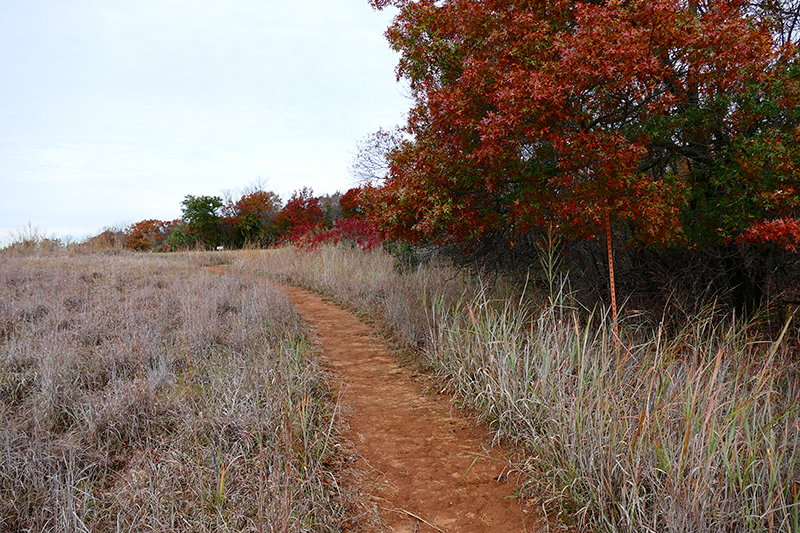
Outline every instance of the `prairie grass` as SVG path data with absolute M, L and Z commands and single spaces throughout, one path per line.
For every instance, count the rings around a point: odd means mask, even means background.
M 56 255 L 0 257 L 0 531 L 269 531 L 338 531 L 344 507 L 331 469 L 336 434 L 332 423 L 335 403 L 296 314 L 283 294 L 256 279 L 207 273 L 200 267 L 228 261 L 222 254 Z
M 367 314 L 379 317 L 404 345 L 422 347 L 423 363 L 446 382 L 459 401 L 470 405 L 496 429 L 498 436 L 516 441 L 522 454 L 518 466 L 531 479 L 525 490 L 542 498 L 547 508 L 583 530 L 636 532 L 755 531 L 800 531 L 800 376 L 796 356 L 789 353 L 799 334 L 786 328 L 774 340 L 754 336 L 748 325 L 718 315 L 713 306 L 687 319 L 683 327 L 668 333 L 660 325 L 637 325 L 632 318 L 622 323 L 622 347 L 617 351 L 608 318 L 603 312 L 583 310 L 570 296 L 567 283 L 552 271 L 539 285 L 550 289 L 525 296 L 518 287 L 482 283 L 442 267 L 426 267 L 404 274 L 393 268 L 393 259 L 382 252 L 365 253 L 344 248 L 325 248 L 310 253 L 287 249 L 237 256 L 233 265 L 326 293 Z
M 661 331 L 628 331 L 619 353 L 614 347 L 612 330 L 600 316 L 590 314 L 587 323 L 574 310 L 554 304 L 537 310 L 520 309 L 506 301 L 498 306 L 479 295 L 459 308 L 438 311 L 435 363 L 461 397 L 474 405 L 497 426 L 498 433 L 518 440 L 531 454 L 524 466 L 552 508 L 585 526 L 611 531 L 798 531 L 798 489 L 800 488 L 798 382 L 797 368 L 781 357 L 782 338 L 765 344 L 746 337 L 746 328 L 714 319 L 711 312 L 694 320 L 668 339 Z
M 401 269 L 392 256 L 380 250 L 362 251 L 345 246 L 324 245 L 310 251 L 289 247 L 259 251 L 248 251 L 233 255 L 231 268 L 237 271 L 248 272 L 305 288 L 323 294 L 356 311 L 365 319 L 374 321 L 392 335 L 397 343 L 404 348 L 423 348 L 430 339 L 430 298 L 435 296 L 453 302 L 475 289 L 475 283 L 465 274 L 441 265 L 429 268 Z

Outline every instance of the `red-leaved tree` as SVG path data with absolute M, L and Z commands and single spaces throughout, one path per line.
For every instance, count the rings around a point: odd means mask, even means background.
M 164 245 L 167 237 L 173 225 L 172 221 L 164 221 L 152 219 L 146 219 L 130 225 L 125 231 L 124 242 L 125 248 L 141 251 L 155 249 Z
M 358 187 L 356 188 L 351 188 L 340 197 L 339 202 L 342 218 L 347 219 L 354 219 L 363 217 L 365 210 L 362 200 L 362 188 Z
M 746 235 L 749 241 L 769 241 L 775 234 L 771 221 L 798 221 L 800 145 L 800 71 L 795 46 L 775 39 L 777 23 L 766 10 L 756 10 L 743 0 L 649 0 L 585 2 L 506 0 L 371 0 L 373 7 L 396 6 L 400 11 L 386 36 L 401 56 L 397 76 L 407 79 L 414 101 L 405 130 L 407 137 L 390 155 L 390 175 L 383 185 L 372 189 L 372 217 L 389 236 L 461 246 L 463 251 L 486 255 L 510 249 L 532 231 L 548 228 L 567 238 L 603 238 L 610 228 L 634 247 L 724 247 Z
M 299 244 L 310 238 L 310 235 L 324 224 L 324 214 L 318 197 L 314 196 L 312 189 L 306 187 L 294 192 L 281 211 L 277 215 L 275 222 L 280 239 L 294 243 Z

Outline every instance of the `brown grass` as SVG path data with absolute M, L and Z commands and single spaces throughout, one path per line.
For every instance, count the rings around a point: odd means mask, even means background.
M 252 279 L 207 274 L 199 266 L 226 261 L 219 254 L 131 255 L 52 255 L 44 256 L 6 255 L 0 258 L 0 531 L 336 531 L 343 510 L 330 469 L 333 446 L 331 418 L 334 408 L 324 376 L 312 357 L 308 339 L 284 294 Z
M 383 322 L 403 345 L 417 347 L 420 362 L 448 383 L 457 400 L 470 405 L 497 429 L 497 435 L 516 440 L 526 457 L 518 468 L 530 474 L 529 492 L 542 498 L 547 508 L 586 531 L 691 532 L 800 531 L 800 369 L 796 355 L 798 333 L 790 322 L 772 339 L 732 317 L 721 317 L 713 305 L 695 316 L 687 316 L 683 327 L 669 333 L 667 328 L 627 317 L 621 324 L 622 349 L 616 350 L 609 312 L 589 312 L 573 299 L 554 262 L 545 263 L 537 294 L 524 294 L 494 278 L 488 284 L 441 266 L 431 266 L 403 272 L 395 270 L 393 258 L 384 253 L 324 247 L 311 253 L 288 249 L 237 255 L 233 266 L 298 284 L 329 295 Z

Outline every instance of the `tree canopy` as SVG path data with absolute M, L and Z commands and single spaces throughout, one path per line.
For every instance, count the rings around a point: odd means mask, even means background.
M 800 73 L 795 45 L 777 37 L 779 20 L 741 0 L 648 0 L 587 2 L 558 0 L 371 0 L 374 7 L 396 6 L 400 11 L 386 36 L 401 56 L 397 74 L 408 81 L 414 102 L 404 131 L 408 137 L 389 154 L 390 172 L 382 187 L 373 189 L 373 216 L 388 235 L 412 239 L 507 248 L 532 228 L 553 227 L 562 235 L 585 238 L 602 234 L 604 216 L 610 216 L 636 246 L 656 247 L 718 245 L 743 240 L 793 246 L 800 241 L 798 225 L 800 142 Z
M 186 195 L 182 203 L 182 218 L 187 225 L 189 231 L 196 236 L 208 247 L 219 245 L 221 241 L 221 233 L 220 231 L 221 219 L 219 211 L 223 206 L 223 202 L 221 198 L 216 196 L 198 196 Z
M 257 189 L 244 193 L 237 202 L 230 201 L 225 209 L 226 216 L 231 222 L 234 228 L 234 243 L 240 246 L 247 242 L 258 244 L 266 244 L 274 240 L 274 230 L 273 226 L 276 218 L 281 209 L 281 201 L 279 196 L 274 192 Z
M 130 225 L 125 231 L 124 244 L 126 248 L 137 250 L 150 250 L 163 245 L 171 230 L 174 222 L 170 222 L 152 219 L 146 219 Z
M 262 184 L 258 183 L 244 189 L 237 201 L 229 191 L 224 201 L 219 196 L 185 196 L 181 203 L 183 218 L 169 222 L 151 219 L 139 221 L 127 227 L 124 233 L 124 247 L 139 251 L 185 250 L 201 246 L 208 248 L 219 246 L 238 248 L 246 245 L 263 247 L 278 243 L 290 243 L 301 246 L 315 246 L 321 243 L 348 241 L 365 248 L 375 248 L 381 242 L 375 229 L 367 220 L 354 222 L 349 219 L 361 218 L 364 211 L 360 189 L 351 189 L 344 195 L 339 192 L 316 197 L 312 189 L 305 187 L 294 192 L 284 207 L 278 194 L 264 189 Z
M 279 233 L 286 236 L 294 242 L 298 236 L 312 231 L 325 222 L 325 218 L 319 197 L 314 196 L 313 190 L 307 187 L 303 188 L 294 192 L 276 218 L 276 223 Z

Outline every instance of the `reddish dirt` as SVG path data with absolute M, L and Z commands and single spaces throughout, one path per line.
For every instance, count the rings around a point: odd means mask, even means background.
M 519 479 L 507 460 L 503 450 L 491 445 L 491 432 L 457 411 L 447 397 L 436 391 L 431 382 L 398 365 L 386 343 L 353 315 L 311 293 L 292 287 L 284 287 L 293 304 L 315 333 L 322 358 L 337 376 L 341 411 L 346 429 L 343 446 L 345 461 L 345 481 L 362 502 L 361 510 L 345 531 L 442 532 L 519 532 L 540 530 L 531 507 L 525 508 L 516 496 Z

